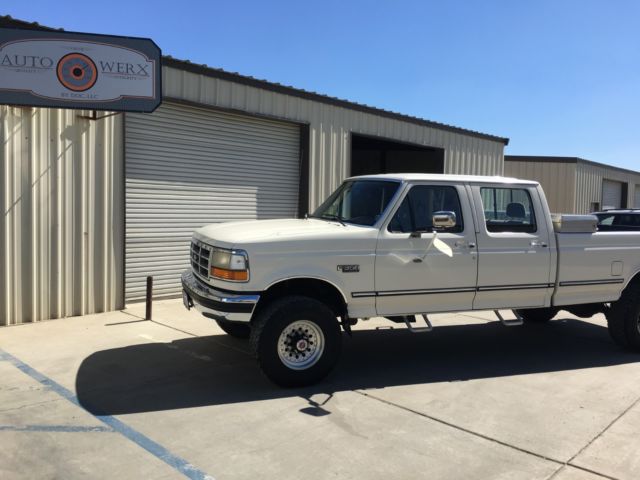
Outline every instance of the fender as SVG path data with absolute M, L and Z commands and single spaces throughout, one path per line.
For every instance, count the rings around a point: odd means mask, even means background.
M 348 305 L 348 301 L 342 289 L 337 285 L 333 282 L 321 277 L 306 275 L 301 275 L 299 276 L 294 276 L 284 277 L 274 281 L 265 288 L 264 291 L 268 290 L 273 287 L 280 283 L 291 280 L 295 280 L 297 279 L 302 280 L 309 279 L 321 281 L 327 283 L 331 285 L 339 292 L 343 299 L 345 305 Z

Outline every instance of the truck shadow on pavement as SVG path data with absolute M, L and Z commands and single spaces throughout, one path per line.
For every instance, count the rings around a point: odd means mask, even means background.
M 340 391 L 456 381 L 603 367 L 640 362 L 640 356 L 620 350 L 610 339 L 606 328 L 591 323 L 569 319 L 553 321 L 549 324 L 506 328 L 496 323 L 436 327 L 432 333 L 412 334 L 403 329 L 355 331 L 352 338 L 343 335 L 343 354 L 333 373 L 322 384 L 302 389 L 282 389 L 270 383 L 261 373 L 249 350 L 248 342 L 221 335 L 181 339 L 168 343 L 147 343 L 95 352 L 82 362 L 76 377 L 76 393 L 83 407 L 96 415 L 111 415 L 176 409 L 290 397 L 310 398 L 317 393 L 331 394 Z

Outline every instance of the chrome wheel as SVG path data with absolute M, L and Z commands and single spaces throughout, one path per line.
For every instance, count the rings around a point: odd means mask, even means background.
M 288 368 L 295 370 L 303 370 L 309 368 L 317 363 L 322 356 L 325 344 L 323 332 L 315 323 L 307 320 L 299 320 L 291 323 L 281 333 L 278 340 L 278 355 L 283 364 Z

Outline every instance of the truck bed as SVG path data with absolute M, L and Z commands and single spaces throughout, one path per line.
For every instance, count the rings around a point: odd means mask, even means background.
M 599 231 L 594 233 L 556 233 L 557 269 L 557 278 L 552 303 L 557 306 L 590 303 L 610 302 L 617 300 L 631 275 L 640 269 L 640 232 L 607 232 Z

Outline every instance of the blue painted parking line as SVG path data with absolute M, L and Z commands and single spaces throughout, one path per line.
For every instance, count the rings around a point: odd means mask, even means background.
M 59 425 L 28 425 L 22 426 L 0 425 L 0 431 L 31 432 L 63 432 L 67 433 L 84 432 L 113 432 L 115 431 L 111 428 L 100 426 L 81 426 Z
M 144 449 L 188 478 L 195 480 L 213 480 L 213 477 L 206 474 L 180 457 L 173 454 L 163 446 L 114 417 L 109 415 L 94 415 L 88 411 L 92 416 Z M 24 373 L 62 397 L 86 411 L 74 393 L 64 387 L 7 352 L 0 348 L 0 361 L 7 361 Z

